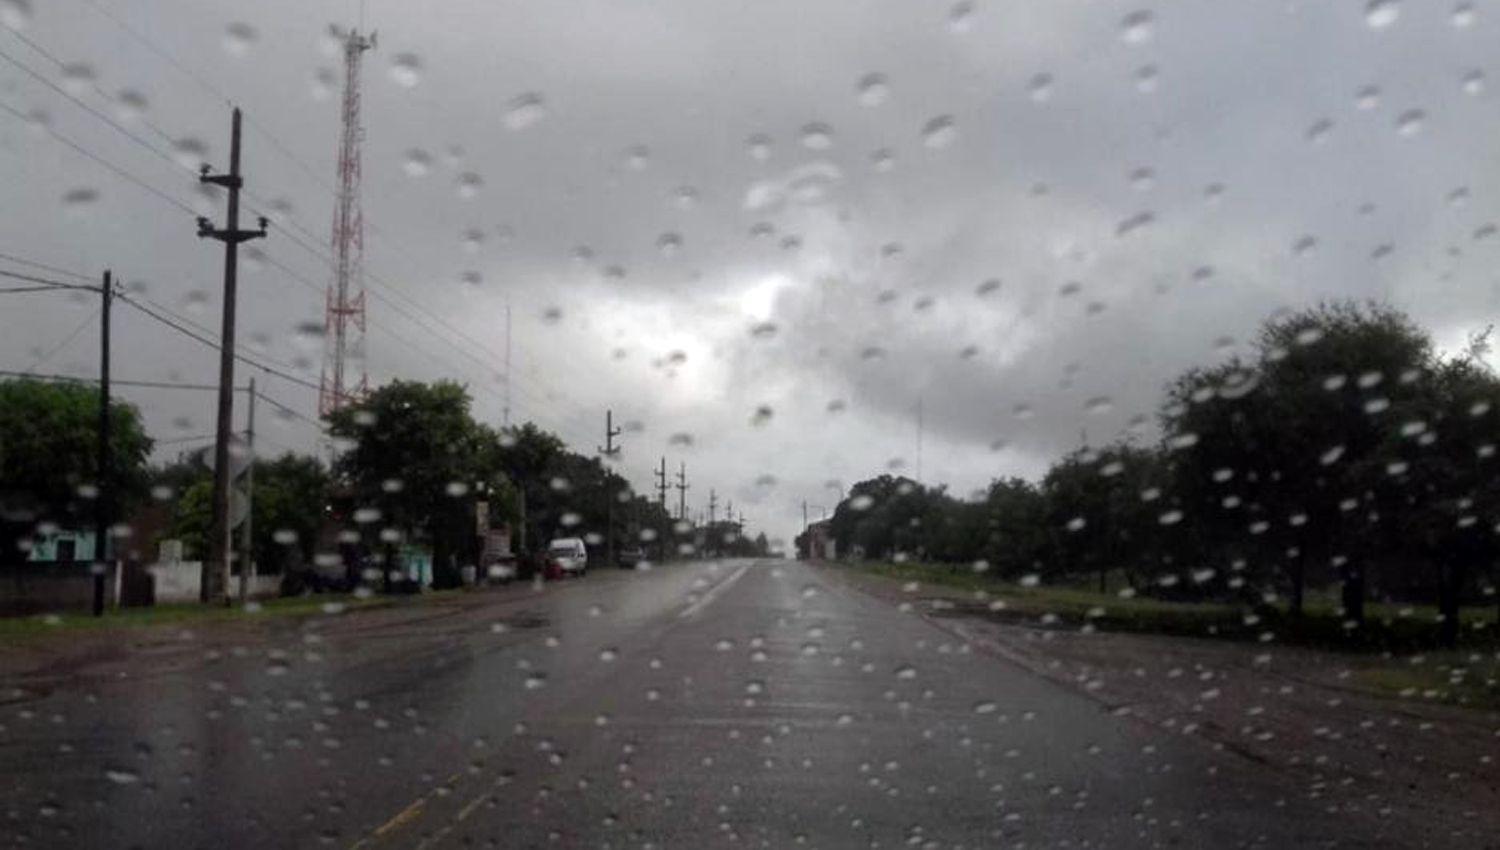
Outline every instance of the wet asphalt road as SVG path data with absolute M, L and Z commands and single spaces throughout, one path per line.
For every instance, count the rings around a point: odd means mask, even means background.
M 0 846 L 189 848 L 272 847 L 1087 847 L 1385 846 L 1308 797 L 1308 777 L 1273 771 L 1179 734 L 1153 728 L 966 645 L 919 615 L 858 593 L 824 570 L 792 562 L 727 561 L 669 565 L 644 572 L 600 572 L 535 592 L 527 586 L 466 595 L 462 601 L 278 622 L 232 638 L 176 633 L 70 677 L 0 682 Z

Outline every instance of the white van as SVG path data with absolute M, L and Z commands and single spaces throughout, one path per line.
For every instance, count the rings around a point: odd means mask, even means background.
M 547 549 L 547 557 L 565 574 L 584 575 L 587 571 L 587 551 L 584 541 L 579 538 L 556 538 L 549 542 Z

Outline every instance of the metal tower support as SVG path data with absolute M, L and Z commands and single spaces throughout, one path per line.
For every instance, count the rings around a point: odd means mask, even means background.
M 366 305 L 362 270 L 363 256 L 363 220 L 360 200 L 362 127 L 360 120 L 362 54 L 375 46 L 375 35 L 361 36 L 357 30 L 351 30 L 344 39 L 345 79 L 342 102 L 342 117 L 338 159 L 338 189 L 333 217 L 331 245 L 334 257 L 334 277 L 328 288 L 325 321 L 325 349 L 319 401 L 320 415 L 326 415 L 359 400 L 368 389 L 364 346 Z

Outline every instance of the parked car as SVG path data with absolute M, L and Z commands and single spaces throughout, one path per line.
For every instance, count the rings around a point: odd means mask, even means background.
M 645 554 L 643 549 L 639 547 L 628 546 L 621 549 L 617 552 L 617 566 L 621 568 L 634 569 L 645 560 Z
M 547 549 L 547 556 L 549 563 L 565 576 L 571 574 L 580 576 L 586 574 L 588 563 L 587 547 L 581 538 L 556 538 L 549 542 Z

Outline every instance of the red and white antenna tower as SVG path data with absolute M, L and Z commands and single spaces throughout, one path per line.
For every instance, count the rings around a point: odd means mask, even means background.
M 361 36 L 357 30 L 350 30 L 343 39 L 345 74 L 342 103 L 342 118 L 338 158 L 338 186 L 332 226 L 332 246 L 334 257 L 334 277 L 328 288 L 325 321 L 325 349 L 319 401 L 319 414 L 325 416 L 359 400 L 368 391 L 368 379 L 365 367 L 365 296 L 363 276 L 363 219 L 360 199 L 362 126 L 360 120 L 362 54 L 375 46 L 375 35 Z

